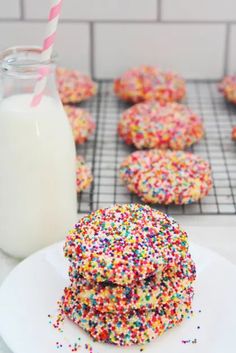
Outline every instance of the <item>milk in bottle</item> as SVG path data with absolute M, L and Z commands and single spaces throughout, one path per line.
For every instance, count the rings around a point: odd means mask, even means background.
M 51 72 L 49 76 L 47 88 L 40 104 L 35 107 L 30 107 L 33 96 L 34 85 L 37 78 L 37 70 L 39 50 L 27 48 L 18 48 L 11 52 L 10 48 L 1 58 L 1 69 L 0 132 L 0 248 L 13 256 L 24 257 L 34 251 L 64 238 L 69 230 L 76 221 L 76 195 L 75 162 L 75 148 L 71 130 L 69 123 L 57 94 L 54 78 L 54 65 L 49 62 Z

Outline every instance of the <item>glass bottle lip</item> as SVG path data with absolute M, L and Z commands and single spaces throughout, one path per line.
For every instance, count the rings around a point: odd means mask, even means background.
M 22 78 L 33 78 L 38 77 L 38 73 L 41 67 L 50 67 L 50 71 L 54 69 L 57 56 L 56 54 L 53 54 L 49 60 L 45 61 L 41 61 L 41 55 L 42 49 L 37 46 L 15 46 L 6 49 L 0 52 L 0 73 L 3 74 L 22 76 Z

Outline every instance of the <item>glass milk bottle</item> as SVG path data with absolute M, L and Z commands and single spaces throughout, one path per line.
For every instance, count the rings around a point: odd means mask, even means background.
M 0 248 L 7 253 L 17 257 L 24 257 L 43 247 L 63 239 L 76 221 L 76 184 L 75 161 L 75 147 L 70 126 L 57 92 L 55 80 L 55 66 L 53 62 L 40 63 L 40 49 L 32 47 L 14 47 L 6 50 L 0 54 Z M 38 73 L 41 68 L 50 70 L 45 93 L 40 104 L 35 107 L 30 107 L 36 82 L 38 78 Z

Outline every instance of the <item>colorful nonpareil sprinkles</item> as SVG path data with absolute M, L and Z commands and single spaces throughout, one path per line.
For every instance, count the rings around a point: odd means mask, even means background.
M 229 102 L 236 104 L 236 75 L 232 75 L 231 77 L 230 75 L 225 77 L 224 78 L 220 84 L 219 86 L 219 90 Z
M 57 302 L 58 306 L 57 315 L 54 316 L 50 314 L 48 316 L 49 320 L 50 318 L 49 324 L 53 326 L 53 328 L 57 330 L 60 334 L 64 333 L 64 328 L 63 330 L 64 323 L 66 316 L 64 310 L 63 303 L 61 300 Z M 77 342 L 71 343 L 69 343 L 67 338 L 65 337 L 67 336 L 60 336 L 60 340 L 55 342 L 56 348 L 60 349 L 64 347 L 68 348 L 70 352 L 79 352 L 82 346 L 80 342 L 82 338 L 78 337 Z M 89 353 L 92 353 L 92 349 L 91 352 Z
M 60 342 L 56 342 L 56 348 L 59 349 L 63 348 L 64 347 L 68 348 L 69 351 L 73 353 L 79 352 L 81 350 L 82 346 L 77 343 L 70 344 L 66 344 L 66 345 Z M 91 353 L 92 353 L 92 350 L 88 351 Z
M 62 103 L 64 104 L 73 103 L 78 103 L 86 100 L 93 96 L 97 93 L 97 85 L 92 81 L 90 77 L 77 71 L 64 68 L 58 68 L 56 72 L 58 89 Z
M 170 72 L 164 72 L 154 67 L 150 66 L 141 66 L 132 69 L 126 72 L 119 78 L 115 80 L 114 85 L 114 91 L 118 97 L 125 101 L 129 101 L 133 103 L 136 103 L 149 100 L 157 100 L 161 102 L 168 102 L 179 101 L 185 96 L 186 92 L 185 82 L 181 77 L 174 73 Z
M 88 281 L 82 276 L 78 272 L 74 267 L 70 266 L 69 275 L 76 300 L 100 312 L 105 312 L 125 314 L 126 313 L 133 310 L 152 310 L 163 305 L 164 303 L 175 300 L 177 293 L 180 298 L 185 289 L 191 286 L 196 277 L 195 273 L 196 273 L 195 265 L 189 254 L 180 263 L 173 267 L 168 265 L 161 271 L 157 272 L 152 276 L 136 282 L 134 287 L 116 285 L 111 282 L 99 283 Z
M 151 102 L 139 103 L 126 110 L 122 115 L 118 125 L 118 132 L 127 144 L 133 144 L 137 149 L 152 148 L 158 148 L 165 149 L 169 148 L 175 150 L 180 150 L 190 146 L 203 137 L 204 133 L 203 124 L 199 116 L 195 114 L 187 107 L 181 104 L 175 103 L 166 103 L 162 104 L 152 100 Z
M 232 135 L 232 140 L 236 141 L 236 126 L 232 128 L 232 134 L 231 137 Z
M 82 346 L 77 343 L 73 343 L 75 344 L 70 344 L 69 343 L 68 348 L 70 348 L 71 352 L 78 352 L 80 349 L 81 347 Z
M 138 281 L 152 275 L 158 271 L 162 271 L 165 265 L 179 263 L 180 260 L 186 257 L 188 250 L 187 234 L 180 227 L 175 220 L 161 212 L 154 210 L 148 206 L 136 204 L 129 204 L 119 205 L 119 204 L 110 208 L 102 209 L 96 211 L 82 218 L 71 232 L 68 234 L 64 248 L 65 256 L 70 260 L 72 267 L 76 268 L 81 275 L 89 281 L 103 282 L 108 281 L 121 285 L 131 285 Z
M 130 191 L 136 193 L 143 201 L 148 203 L 171 204 L 171 203 L 179 205 L 193 203 L 206 196 L 212 187 L 213 182 L 209 163 L 198 156 L 194 154 L 181 151 L 159 150 L 151 150 L 149 151 L 137 151 L 128 156 L 120 166 L 120 176 Z
M 77 191 L 78 193 L 88 188 L 92 182 L 93 180 L 93 176 L 92 176 L 90 168 L 87 166 L 83 158 L 83 157 L 78 155 L 76 161 L 76 175 L 77 187 Z
M 77 144 L 82 144 L 87 141 L 90 136 L 94 133 L 96 125 L 91 116 L 90 113 L 83 109 L 81 109 L 77 107 L 68 105 L 64 105 L 64 108 L 66 112 L 73 131 L 74 139 Z
M 185 345 L 188 344 L 197 344 L 199 341 L 199 337 L 195 337 L 195 338 L 182 339 L 181 342 L 181 343 Z M 198 311 L 193 312 L 193 310 L 190 311 L 191 316 L 197 314 L 195 313 L 200 314 L 201 312 L 201 310 L 196 310 Z M 197 331 L 200 330 L 200 326 L 199 325 L 197 326 L 196 327 L 196 336 L 198 336 L 198 332 Z
M 75 227 L 68 235 L 64 247 L 64 252 L 70 263 L 69 271 L 70 285 L 64 289 L 64 293 L 59 303 L 58 318 L 53 326 L 60 330 L 65 316 L 90 334 L 95 341 L 115 344 L 121 346 L 129 346 L 135 344 L 142 345 L 161 335 L 167 330 L 179 324 L 185 319 L 189 318 L 192 313 L 191 305 L 194 292 L 192 285 L 196 277 L 196 270 L 195 265 L 188 251 L 188 244 L 187 235 L 172 218 L 146 205 L 132 204 L 118 205 L 98 210 L 82 218 Z M 92 353 L 92 347 L 87 345 L 88 352 Z M 71 352 L 77 352 L 78 345 Z M 142 346 L 139 351 L 144 351 Z
M 48 321 L 50 325 L 52 325 L 59 333 L 63 333 L 63 324 L 66 316 L 65 315 L 63 308 L 62 302 L 60 299 L 57 303 L 57 315 L 55 316 L 48 314 L 49 321 Z
M 183 298 L 177 298 L 174 300 L 156 308 L 155 310 L 143 311 L 134 310 L 125 315 L 99 312 L 77 301 L 76 296 L 72 288 L 66 288 L 64 296 L 64 308 L 65 312 L 68 317 L 91 335 L 96 341 L 107 342 L 122 346 L 124 345 L 141 344 L 148 342 L 158 336 L 162 335 L 166 330 L 171 328 L 180 323 L 185 318 L 191 307 L 193 292 L 192 288 L 187 289 L 183 294 Z

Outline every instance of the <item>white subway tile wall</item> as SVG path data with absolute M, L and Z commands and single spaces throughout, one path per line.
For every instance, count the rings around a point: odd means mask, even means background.
M 67 19 L 90 20 L 156 20 L 158 13 L 158 1 L 154 0 L 68 0 L 63 2 L 63 9 L 62 18 Z M 29 19 L 45 19 L 47 15 L 49 0 L 40 0 L 40 7 L 38 0 L 25 0 L 25 16 Z
M 229 52 L 228 61 L 228 73 L 236 73 L 236 24 L 234 25 L 232 25 L 230 31 L 229 48 L 230 48 Z
M 174 0 L 162 0 L 162 20 L 185 20 L 189 21 L 193 20 L 200 21 L 236 21 L 236 0 Z
M 16 19 L 20 18 L 21 14 L 20 4 L 20 0 L 0 0 L 0 19 Z
M 164 69 L 172 69 L 179 72 L 187 78 L 208 79 L 220 78 L 223 74 L 223 56 L 224 50 L 225 28 L 223 25 L 216 25 L 212 26 L 191 24 L 190 26 L 183 24 L 176 25 L 154 24 L 97 24 L 95 28 L 95 55 L 96 59 L 95 72 L 96 77 L 101 78 L 112 78 L 114 74 L 118 75 L 132 65 L 140 65 L 144 63 L 155 65 L 159 65 Z M 213 40 L 216 36 L 217 41 Z M 106 61 L 106 65 L 102 64 Z
M 204 79 L 219 79 L 226 73 L 232 73 L 236 71 L 236 0 L 68 0 L 63 2 L 62 16 L 58 33 L 56 49 L 59 54 L 61 64 L 92 74 L 96 78 L 114 78 L 123 71 L 134 65 L 143 64 L 152 64 L 167 69 L 174 69 L 187 78 Z M 0 0 L 0 48 L 17 44 L 41 44 L 50 0 Z
M 59 27 L 55 49 L 59 57 L 59 63 L 62 65 L 66 65 L 70 67 L 79 67 L 82 72 L 90 73 L 90 48 L 89 25 L 85 23 L 72 24 L 70 23 L 61 23 Z M 5 48 L 9 46 L 29 44 L 30 45 L 41 45 L 45 29 L 45 23 L 35 23 L 15 22 L 17 23 L 9 22 L 0 23 L 0 48 Z M 75 36 L 75 33 L 79 33 L 80 35 Z

